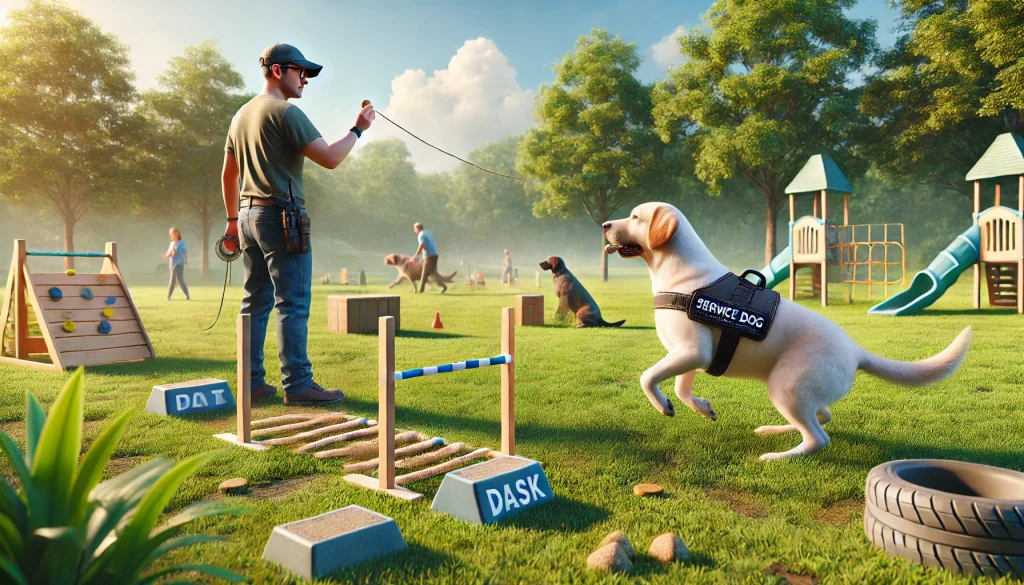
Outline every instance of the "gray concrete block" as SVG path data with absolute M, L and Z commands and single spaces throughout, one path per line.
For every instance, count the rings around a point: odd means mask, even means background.
M 516 456 L 504 456 L 447 473 L 431 505 L 432 510 L 443 512 L 475 524 L 488 524 L 552 500 L 555 496 L 539 462 Z
M 383 515 L 356 505 L 351 505 L 321 515 L 275 527 L 263 553 L 263 559 L 273 561 L 307 579 L 313 579 L 325 576 L 338 569 L 362 563 L 388 554 L 405 550 L 406 544 L 395 521 Z
M 147 411 L 162 415 L 180 416 L 193 413 L 235 407 L 235 402 L 230 389 L 226 381 L 217 379 L 199 379 L 172 384 L 167 384 L 154 386 L 146 407 Z

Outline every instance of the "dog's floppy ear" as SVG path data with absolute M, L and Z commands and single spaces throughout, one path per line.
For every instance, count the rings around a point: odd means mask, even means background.
M 656 249 L 666 244 L 674 235 L 678 227 L 678 218 L 669 207 L 663 205 L 656 208 L 651 219 L 648 237 L 648 244 L 651 249 Z
M 557 271 L 560 265 L 562 265 L 562 261 L 560 257 L 552 256 L 548 258 L 548 262 L 551 266 L 552 273 L 553 272 Z

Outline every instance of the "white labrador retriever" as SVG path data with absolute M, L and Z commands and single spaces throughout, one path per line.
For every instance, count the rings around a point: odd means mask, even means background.
M 761 455 L 761 460 L 771 460 L 812 453 L 830 444 L 822 425 L 832 420 L 827 407 L 847 394 L 858 369 L 889 382 L 907 386 L 921 386 L 938 382 L 956 371 L 965 356 L 971 340 L 971 327 L 966 327 L 946 349 L 932 358 L 910 363 L 895 361 L 876 356 L 857 345 L 841 328 L 822 315 L 782 298 L 767 337 L 760 342 L 742 337 L 725 376 L 766 381 L 769 398 L 790 425 L 758 427 L 754 432 L 762 435 L 798 431 L 803 438 L 798 446 L 788 451 Z M 618 252 L 622 257 L 641 257 L 648 263 L 654 292 L 688 293 L 711 284 L 730 271 L 710 253 L 680 210 L 666 203 L 647 203 L 636 207 L 628 218 L 610 221 L 603 225 L 609 242 L 608 253 Z M 658 387 L 661 382 L 676 376 L 676 397 L 694 411 L 715 421 L 716 415 L 709 402 L 692 394 L 695 373 L 709 368 L 722 331 L 689 319 L 683 310 L 660 309 L 655 311 L 656 330 L 668 354 L 641 375 L 641 387 L 655 408 L 664 415 L 674 416 L 674 406 Z

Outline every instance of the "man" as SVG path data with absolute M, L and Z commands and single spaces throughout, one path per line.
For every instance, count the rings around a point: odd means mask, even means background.
M 442 294 L 446 292 L 447 288 L 441 276 L 438 272 L 438 252 L 431 232 L 425 230 L 422 224 L 417 221 L 413 227 L 419 243 L 418 247 L 413 255 L 414 260 L 421 252 L 424 254 L 424 263 L 419 286 L 419 293 L 423 293 L 427 282 L 428 278 L 433 278 L 436 284 L 442 287 Z
M 276 387 L 266 383 L 263 348 L 270 311 L 277 307 L 277 335 L 285 404 L 321 404 L 341 401 L 345 396 L 340 390 L 326 390 L 314 381 L 307 350 L 308 322 L 311 298 L 312 262 L 311 253 L 290 252 L 286 249 L 282 211 L 292 200 L 305 217 L 302 173 L 304 157 L 330 170 L 336 168 L 347 156 L 363 132 L 369 128 L 374 118 L 372 106 L 362 108 L 352 129 L 336 143 L 328 144 L 301 110 L 287 101 L 301 98 L 305 85 L 322 70 L 322 66 L 309 61 L 293 46 L 277 43 L 264 50 L 259 60 L 265 81 L 264 90 L 238 110 L 231 123 L 226 142 L 222 181 L 223 196 L 228 218 L 225 234 L 238 238 L 242 251 L 244 270 L 242 313 L 252 315 L 251 348 L 252 401 L 276 394 Z M 225 246 L 234 252 L 234 243 Z
M 508 249 L 504 249 L 504 269 L 502 277 L 502 283 L 505 284 L 512 285 L 513 275 L 513 271 L 512 264 L 510 256 Z

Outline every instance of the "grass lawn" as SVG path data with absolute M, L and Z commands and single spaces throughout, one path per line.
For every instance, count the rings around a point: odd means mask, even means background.
M 913 360 L 937 354 L 966 325 L 974 325 L 974 340 L 965 364 L 951 379 L 924 389 L 903 389 L 859 374 L 850 394 L 832 407 L 831 445 L 817 455 L 772 463 L 758 461 L 759 454 L 795 447 L 799 435 L 754 436 L 756 426 L 783 423 L 760 383 L 699 375 L 694 394 L 710 399 L 720 419 L 713 423 L 677 403 L 676 418 L 658 415 L 639 389 L 639 375 L 664 354 L 654 330 L 650 283 L 645 273 L 618 274 L 608 284 L 581 275 L 608 320 L 628 319 L 623 329 L 578 330 L 562 326 L 517 329 L 517 435 L 520 454 L 543 461 L 557 501 L 488 527 L 477 527 L 429 511 L 440 477 L 408 486 L 427 495 L 424 502 L 410 504 L 352 486 L 341 479 L 342 462 L 295 454 L 282 447 L 260 453 L 229 447 L 211 435 L 233 429 L 234 411 L 175 420 L 143 412 L 152 385 L 205 377 L 235 380 L 234 323 L 240 287 L 230 290 L 222 321 L 210 332 L 200 332 L 216 313 L 220 287 L 193 287 L 193 301 L 164 302 L 164 287 L 133 286 L 132 291 L 158 356 L 146 362 L 87 368 L 86 438 L 92 440 L 115 414 L 129 407 L 138 410 L 107 471 L 109 477 L 160 453 L 175 460 L 206 450 L 222 449 L 220 457 L 186 482 L 170 505 L 175 509 L 216 494 L 219 481 L 242 475 L 254 486 L 251 494 L 232 498 L 250 509 L 240 516 L 199 521 L 193 529 L 224 535 L 226 541 L 190 549 L 177 556 L 228 566 L 256 583 L 304 582 L 259 557 L 273 527 L 355 503 L 395 518 L 410 548 L 403 554 L 338 574 L 337 581 L 357 583 L 967 583 L 967 579 L 917 566 L 875 550 L 862 532 L 864 481 L 872 466 L 902 457 L 958 459 L 1024 470 L 1024 318 L 1004 311 L 970 311 L 969 275 L 921 316 L 898 318 L 866 316 L 869 301 L 821 307 L 810 296 L 799 301 L 835 320 L 863 347 L 890 358 Z M 500 307 L 514 305 L 513 292 L 495 284 L 473 294 L 459 284 L 447 294 L 413 295 L 402 285 L 402 330 L 396 340 L 398 369 L 499 354 Z M 397 392 L 397 427 L 476 446 L 499 447 L 499 367 L 399 382 Z M 375 418 L 377 336 L 327 333 L 327 295 L 387 291 L 381 286 L 365 288 L 314 285 L 309 348 L 317 381 L 344 390 L 349 398 L 332 409 Z M 641 553 L 659 533 L 678 532 L 694 554 L 690 564 L 665 567 L 641 555 L 629 575 L 611 577 L 588 572 L 585 560 L 608 531 L 623 529 Z M 25 391 L 33 392 L 48 406 L 69 375 L 0 365 L 0 428 L 23 443 Z M 314 410 L 283 407 L 280 396 L 254 408 L 254 418 Z M 267 343 L 269 383 L 280 382 L 273 321 Z M 664 485 L 666 497 L 640 499 L 632 494 L 632 486 L 643 481 Z M 557 304 L 548 278 L 542 281 L 549 324 Z M 445 330 L 429 329 L 435 310 L 440 311 Z M 531 279 L 522 292 L 536 292 Z

